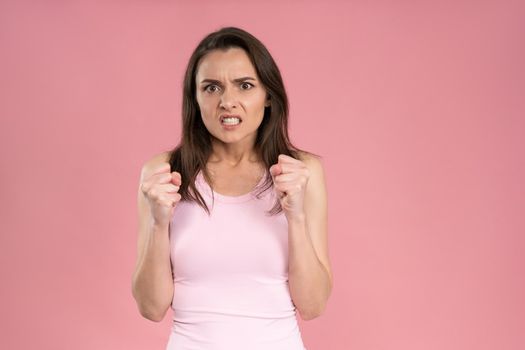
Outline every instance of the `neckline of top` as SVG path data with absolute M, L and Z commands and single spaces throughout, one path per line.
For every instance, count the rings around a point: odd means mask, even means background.
M 211 186 L 207 182 L 204 177 L 200 169 L 196 177 L 196 181 L 201 184 L 203 184 L 207 195 L 211 198 L 211 192 L 213 192 L 214 199 L 224 203 L 239 203 L 244 202 L 255 199 L 255 190 L 263 183 L 267 176 L 266 172 L 261 178 L 257 184 L 250 192 L 236 196 L 226 195 L 217 192 L 211 189 Z

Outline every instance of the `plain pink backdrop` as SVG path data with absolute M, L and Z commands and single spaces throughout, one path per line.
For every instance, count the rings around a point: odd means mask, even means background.
M 335 287 L 324 315 L 312 321 L 298 321 L 308 350 L 466 350 L 523 349 L 525 341 L 525 105 L 523 97 L 525 90 L 525 5 L 518 1 L 132 1 L 12 1 L 0 1 L 0 140 L 1 168 L 0 304 L 2 312 L 0 344 L 1 349 L 164 349 L 170 332 L 171 310 L 160 324 L 141 318 L 131 294 L 131 277 L 135 263 L 137 227 L 136 196 L 141 164 L 154 154 L 172 148 L 179 141 L 182 73 L 195 44 L 208 32 L 231 25 L 246 29 L 263 41 L 279 64 L 291 103 L 290 134 L 294 143 L 323 156 L 329 194 L 329 240 Z

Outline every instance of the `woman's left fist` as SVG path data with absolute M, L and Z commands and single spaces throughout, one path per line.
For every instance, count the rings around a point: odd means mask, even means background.
M 283 154 L 279 154 L 277 163 L 272 165 L 269 170 L 273 180 L 274 188 L 287 219 L 302 217 L 304 216 L 304 196 L 309 176 L 309 171 L 304 162 Z

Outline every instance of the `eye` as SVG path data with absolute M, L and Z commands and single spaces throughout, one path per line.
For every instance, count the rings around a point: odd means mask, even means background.
M 246 84 L 250 86 L 251 87 L 255 86 L 254 85 L 250 83 L 246 82 L 244 82 L 240 85 L 243 86 Z
M 215 90 L 211 90 L 211 91 L 207 88 L 212 87 L 216 87 L 216 85 L 212 84 L 208 85 L 204 88 L 204 91 L 211 92 L 215 92 Z

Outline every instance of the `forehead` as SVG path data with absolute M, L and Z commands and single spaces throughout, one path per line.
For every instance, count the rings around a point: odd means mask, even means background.
M 243 49 L 237 48 L 231 48 L 226 51 L 218 50 L 211 51 L 202 58 L 198 66 L 196 76 L 197 81 L 208 78 L 217 79 L 224 75 L 256 75 L 255 69 L 250 61 L 249 57 Z

